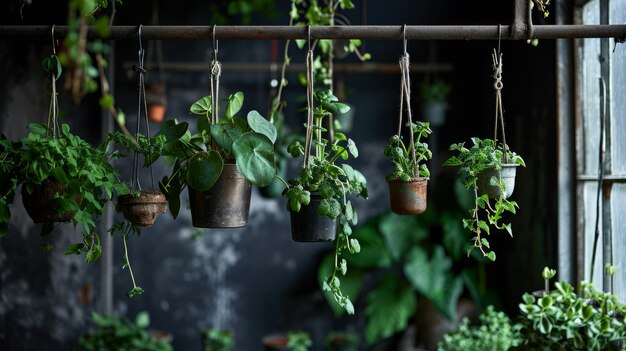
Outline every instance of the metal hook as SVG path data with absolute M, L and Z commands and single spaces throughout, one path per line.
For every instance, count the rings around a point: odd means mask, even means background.
M 501 54 L 501 36 L 502 28 L 501 24 L 498 24 L 498 47 L 497 52 L 499 58 Z
M 52 47 L 53 55 L 56 55 L 56 49 L 55 32 L 55 25 L 53 24 L 51 28 Z
M 403 47 L 403 53 L 406 54 L 407 52 L 407 47 L 406 30 L 406 24 L 403 24 L 402 29 Z
M 309 23 L 307 26 L 307 34 L 308 50 L 311 51 L 311 26 Z
M 212 30 L 213 49 L 213 57 L 214 61 L 217 61 L 218 47 L 218 42 L 216 38 L 216 26 L 214 23 Z

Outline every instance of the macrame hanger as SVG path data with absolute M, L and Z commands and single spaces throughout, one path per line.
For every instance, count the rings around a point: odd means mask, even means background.
M 139 25 L 138 32 L 139 49 L 138 52 L 138 64 L 134 68 L 137 73 L 138 87 L 138 99 L 137 118 L 135 136 L 136 141 L 139 142 L 139 135 L 142 116 L 142 107 L 143 109 L 143 117 L 145 122 L 146 136 L 148 147 L 151 143 L 149 126 L 147 114 L 147 108 L 145 88 L 145 78 L 146 70 L 144 66 L 144 61 L 145 51 L 142 44 L 142 25 Z M 131 183 L 131 187 L 134 189 L 141 190 L 141 185 L 139 179 L 139 151 L 135 150 L 133 158 L 133 173 Z M 152 166 L 149 166 L 151 181 L 151 187 L 154 188 L 154 178 L 152 168 Z
M 213 51 L 213 58 L 211 64 L 211 124 L 217 124 L 219 120 L 218 113 L 219 115 L 219 106 L 218 102 L 219 98 L 219 81 L 221 73 L 222 68 L 221 64 L 218 60 L 218 42 L 216 38 L 216 25 L 213 25 L 212 33 Z
M 496 98 L 494 124 L 494 143 L 497 148 L 497 143 L 498 123 L 500 123 L 503 145 L 503 152 L 504 164 L 508 163 L 508 147 L 506 141 L 503 112 L 502 99 L 502 93 L 501 91 L 503 87 L 502 76 L 502 54 L 500 49 L 501 47 L 501 24 L 498 27 L 498 47 L 497 52 L 494 48 L 492 55 L 492 64 L 494 83 L 494 87 Z
M 50 76 L 51 82 L 51 98 L 49 108 L 48 120 L 47 124 L 48 128 L 48 134 L 51 129 L 53 139 L 58 136 L 58 111 L 59 113 L 58 100 L 56 86 L 56 80 L 57 78 L 55 72 L 51 72 Z M 57 42 L 55 36 L 55 25 L 52 25 L 51 30 L 52 48 L 53 56 L 56 56 L 56 48 Z
M 307 89 L 306 96 L 307 94 L 307 121 L 306 126 L 305 149 L 302 168 L 305 168 L 309 162 L 310 152 L 312 141 L 313 121 L 314 123 L 313 108 L 314 99 L 313 92 L 314 87 L 313 74 L 313 52 L 311 46 L 311 26 L 307 24 L 307 30 L 308 50 L 306 56 L 306 67 Z
M 398 130 L 398 137 L 401 137 L 403 118 L 404 103 L 406 103 L 406 108 L 408 123 L 410 142 L 409 147 L 411 151 L 411 157 L 417 173 L 417 166 L 414 142 L 413 124 L 412 120 L 411 99 L 410 72 L 410 59 L 407 50 L 406 27 L 405 23 L 402 28 L 403 46 L 403 53 L 400 59 L 401 80 L 400 107 Z

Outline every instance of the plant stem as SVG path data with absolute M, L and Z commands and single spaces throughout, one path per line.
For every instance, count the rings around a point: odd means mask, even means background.
M 127 262 L 125 262 L 128 267 L 131 278 L 133 284 L 133 288 L 137 288 L 131 265 L 128 254 L 126 239 L 127 235 L 125 234 L 126 235 L 122 235 L 124 250 L 124 257 L 126 261 Z
M 275 174 L 275 177 L 281 181 L 286 187 L 286 188 L 290 188 L 289 184 L 281 177 L 279 175 Z

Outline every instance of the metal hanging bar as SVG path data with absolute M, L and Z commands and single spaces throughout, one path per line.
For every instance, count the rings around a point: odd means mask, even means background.
M 515 40 L 528 40 L 530 32 L 533 39 L 602 38 L 626 38 L 626 25 L 534 25 L 531 32 L 521 21 L 512 26 L 502 25 L 502 39 Z M 406 27 L 406 40 L 498 40 L 498 25 L 455 25 L 435 26 L 414 25 Z M 402 25 L 379 26 L 375 25 L 352 26 L 311 26 L 311 39 L 352 39 L 375 40 L 402 40 Z M 222 40 L 282 40 L 307 39 L 307 28 L 303 26 L 220 26 L 216 39 Z M 143 38 L 149 40 L 212 40 L 212 26 L 143 26 L 142 33 Z M 0 39 L 34 37 L 49 37 L 50 26 L 0 26 Z M 137 26 L 112 26 L 108 40 L 137 39 Z M 55 26 L 55 32 L 63 36 L 67 33 L 67 26 Z M 99 37 L 94 27 L 88 27 L 88 35 L 91 38 Z

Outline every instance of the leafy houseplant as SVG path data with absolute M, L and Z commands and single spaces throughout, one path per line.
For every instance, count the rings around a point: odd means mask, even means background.
M 428 120 L 433 126 L 437 127 L 442 126 L 445 122 L 445 112 L 448 107 L 447 102 L 447 98 L 451 90 L 451 86 L 447 83 L 437 79 L 431 82 L 425 81 L 419 86 L 419 93 L 422 104 L 422 116 Z
M 315 97 L 319 104 L 312 112 L 313 123 L 309 119 L 307 135 L 315 133 L 314 141 L 307 140 L 304 147 L 297 140 L 289 146 L 289 152 L 295 157 L 304 155 L 303 166 L 298 177 L 289 180 L 287 189 L 282 193 L 288 198 L 288 209 L 291 213 L 292 235 L 295 241 L 335 241 L 335 265 L 331 275 L 323 282 L 323 290 L 331 292 L 337 302 L 351 314 L 355 312 L 349 297 L 342 294 L 338 272 L 345 276 L 347 269 L 346 259 L 339 259 L 342 251 L 347 250 L 351 253 L 358 253 L 360 249 L 359 241 L 350 236 L 352 232 L 351 225 L 356 225 L 358 220 L 357 214 L 348 198 L 349 194 L 368 198 L 365 176 L 347 164 L 335 165 L 339 159 L 346 160 L 350 154 L 354 157 L 358 157 L 358 150 L 354 142 L 341 133 L 335 133 L 334 142 L 328 148 L 328 140 L 322 138 L 322 121 L 332 113 L 337 114 L 345 112 L 348 107 L 340 102 L 328 89 L 316 92 Z M 309 158 L 308 146 L 314 144 L 315 153 Z
M 409 124 L 408 127 L 412 129 L 412 134 L 413 140 L 410 140 L 408 147 L 404 144 L 400 135 L 395 135 L 390 138 L 389 142 L 384 151 L 385 155 L 390 158 L 393 166 L 393 172 L 386 177 L 389 185 L 391 207 L 393 212 L 399 214 L 420 214 L 426 210 L 426 191 L 427 181 L 430 173 L 427 167 L 423 162 L 432 158 L 432 153 L 428 148 L 428 144 L 420 141 L 431 133 L 428 122 L 418 122 Z
M 622 350 L 626 332 L 624 325 L 624 317 L 626 313 L 626 306 L 620 302 L 613 293 L 607 293 L 595 290 L 591 283 L 580 282 L 578 295 L 573 286 L 566 282 L 555 282 L 555 289 L 551 291 L 545 290 L 541 296 L 537 297 L 532 294 L 524 294 L 523 302 L 519 304 L 521 319 L 523 342 L 519 349 L 528 350 Z M 543 275 L 547 286 L 549 279 L 554 276 L 555 271 L 544 269 Z M 609 266 L 606 272 L 612 276 L 615 272 L 615 267 Z
M 263 339 L 263 344 L 267 351 L 308 351 L 313 343 L 308 333 L 303 331 L 292 331 L 284 335 L 279 335 L 269 336 Z
M 464 143 L 454 144 L 450 147 L 450 151 L 458 151 L 458 155 L 448 159 L 444 164 L 448 166 L 460 166 L 461 180 L 466 189 L 474 191 L 474 208 L 469 211 L 470 217 L 463 219 L 464 227 L 470 229 L 475 235 L 471 240 L 473 245 L 468 252 L 477 247 L 484 256 L 493 261 L 497 258 L 495 252 L 491 251 L 489 241 L 481 234 L 490 234 L 491 227 L 507 231 L 512 236 L 511 224 L 502 222 L 504 212 L 516 213 L 517 203 L 507 199 L 513 193 L 515 172 L 517 165 L 525 166 L 523 159 L 518 155 L 509 150 L 507 146 L 490 139 L 472 138 L 472 145 L 469 149 L 465 147 Z M 481 219 L 480 215 L 481 209 L 485 214 L 487 220 Z M 496 198 L 492 205 L 490 198 Z
M 232 331 L 219 329 L 215 328 L 208 328 L 201 331 L 202 339 L 203 351 L 232 351 L 235 345 L 234 337 Z
M 480 325 L 475 327 L 470 326 L 470 322 L 468 318 L 464 318 L 459 328 L 459 330 L 445 335 L 443 341 L 438 344 L 438 351 L 454 351 L 479 350 L 506 351 L 521 344 L 522 340 L 519 329 L 522 327 L 518 324 L 513 324 L 509 318 L 505 313 L 496 311 L 492 306 L 488 306 L 485 312 L 479 316 Z
M 92 317 L 96 329 L 89 334 L 80 338 L 79 343 L 79 350 L 84 351 L 118 351 L 122 350 L 145 351 L 172 351 L 171 345 L 167 342 L 159 340 L 145 329 L 149 327 L 150 321 L 148 313 L 144 311 L 139 313 L 136 317 L 134 322 L 126 319 L 94 313 Z
M 166 138 L 161 153 L 167 162 L 174 165 L 172 176 L 164 177 L 160 183 L 160 188 L 168 200 L 171 213 L 176 217 L 180 208 L 180 193 L 184 187 L 188 185 L 192 215 L 193 225 L 197 227 L 239 227 L 247 225 L 250 199 L 251 183 L 258 186 L 270 185 L 275 176 L 274 151 L 273 144 L 276 140 L 276 128 L 256 111 L 249 111 L 246 119 L 236 116 L 243 104 L 244 96 L 241 91 L 229 96 L 224 118 L 219 120 L 216 113 L 212 113 L 212 106 L 217 106 L 217 102 L 213 103 L 210 96 L 206 96 L 192 104 L 189 112 L 198 116 L 197 123 L 198 134 L 190 135 L 187 122 L 166 121 L 156 136 L 162 135 Z

